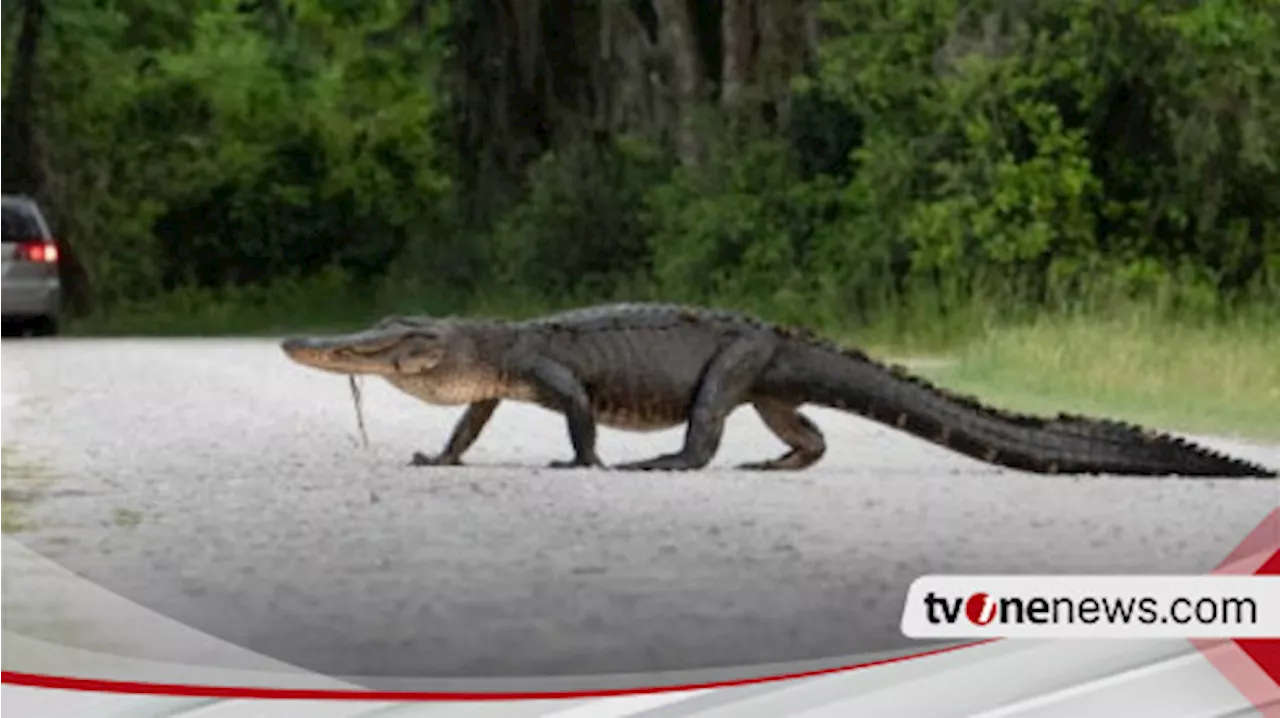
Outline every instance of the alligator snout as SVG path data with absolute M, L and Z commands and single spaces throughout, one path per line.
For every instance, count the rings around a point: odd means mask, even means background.
M 343 374 L 390 374 L 396 371 L 395 359 L 383 356 L 384 351 L 394 345 L 393 338 L 378 335 L 368 336 L 362 333 L 357 335 L 313 336 L 297 336 L 283 339 L 279 345 L 288 358 L 297 363 L 317 369 Z
M 314 366 L 324 361 L 332 348 L 327 346 L 323 341 L 313 337 L 290 337 L 281 341 L 281 349 L 290 359 L 303 364 Z
M 314 351 L 319 348 L 311 338 L 305 337 L 287 337 L 281 343 L 281 347 L 285 354 L 292 358 L 298 358 L 308 352 Z

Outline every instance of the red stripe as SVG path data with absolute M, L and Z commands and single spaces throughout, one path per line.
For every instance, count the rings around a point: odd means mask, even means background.
M 1242 639 L 1237 641 L 1240 648 L 1280 687 L 1280 639 Z M 1257 571 L 1257 575 L 1280 575 L 1280 550 L 1277 550 Z
M 1280 548 L 1280 507 L 1270 512 L 1217 567 L 1214 572 L 1221 572 L 1232 564 L 1252 556 Z
M 498 692 L 486 693 L 387 691 L 352 689 L 302 689 L 155 683 L 67 677 L 12 671 L 0 672 L 1 682 L 36 687 L 97 692 L 195 697 L 309 700 L 420 701 L 524 700 L 590 698 L 659 693 L 731 687 L 811 677 L 888 664 L 940 654 L 993 642 L 998 638 L 979 641 L 860 664 L 782 675 L 697 684 L 570 692 Z
M 1217 641 L 1198 639 L 1190 640 L 1237 690 L 1267 718 L 1280 718 L 1280 690 L 1280 640 L 1268 639 L 1250 639 L 1227 641 L 1222 645 Z M 1280 573 L 1280 509 L 1274 509 L 1260 523 L 1211 574 L 1236 574 L 1245 573 L 1274 575 Z M 1266 556 L 1255 570 L 1243 567 L 1244 560 Z

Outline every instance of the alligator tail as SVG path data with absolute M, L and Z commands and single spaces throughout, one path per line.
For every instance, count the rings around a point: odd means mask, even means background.
M 1045 417 L 1014 413 L 984 405 L 974 398 L 949 392 L 900 367 L 880 364 L 861 352 L 831 345 L 811 344 L 794 357 L 802 368 L 809 402 L 852 412 L 967 456 L 994 465 L 1045 474 L 1111 474 L 1145 476 L 1196 476 L 1276 478 L 1277 471 L 1205 448 L 1180 437 L 1121 422 L 1067 414 Z

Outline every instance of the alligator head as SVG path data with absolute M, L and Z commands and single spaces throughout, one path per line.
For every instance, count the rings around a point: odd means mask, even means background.
M 449 323 L 425 317 L 389 317 L 367 329 L 348 334 L 292 337 L 282 340 L 281 347 L 287 356 L 297 363 L 317 369 L 345 375 L 372 374 L 387 376 L 428 372 L 444 360 L 449 350 L 453 329 Z

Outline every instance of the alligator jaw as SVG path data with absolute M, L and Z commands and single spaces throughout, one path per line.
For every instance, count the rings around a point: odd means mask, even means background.
M 394 333 L 367 331 L 353 334 L 325 337 L 290 337 L 281 341 L 281 348 L 288 357 L 295 362 L 316 369 L 344 375 L 365 374 L 392 375 L 400 371 L 393 351 L 401 337 Z

